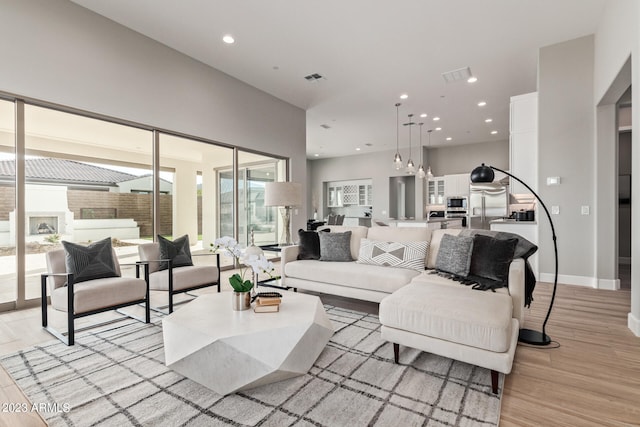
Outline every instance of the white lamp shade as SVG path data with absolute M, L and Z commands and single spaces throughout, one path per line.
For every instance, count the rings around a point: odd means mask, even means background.
M 300 206 L 302 202 L 302 195 L 301 184 L 292 182 L 265 182 L 264 206 Z

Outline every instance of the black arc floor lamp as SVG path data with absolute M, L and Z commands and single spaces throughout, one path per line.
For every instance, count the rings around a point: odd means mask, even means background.
M 551 344 L 551 338 L 545 333 L 546 325 L 551 313 L 555 298 L 558 279 L 558 257 L 557 240 L 554 225 L 550 214 L 545 204 L 534 190 L 519 178 L 505 171 L 493 166 L 486 166 L 483 162 L 482 165 L 475 168 L 471 173 L 470 178 L 471 182 L 493 182 L 495 175 L 494 170 L 505 174 L 514 179 L 526 187 L 536 198 L 544 209 L 550 224 L 551 228 L 554 247 L 555 259 L 555 271 L 553 291 L 548 311 L 542 326 L 542 332 L 536 331 L 529 329 L 520 329 L 519 336 L 519 341 L 533 345 L 543 346 Z

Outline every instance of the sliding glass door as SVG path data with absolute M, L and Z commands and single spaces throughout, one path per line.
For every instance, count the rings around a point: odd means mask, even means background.
M 25 105 L 25 266 L 25 296 L 26 300 L 40 297 L 40 274 L 46 270 L 45 252 L 63 247 L 61 241 L 86 244 L 110 237 L 118 259 L 137 260 L 137 243 L 153 234 L 153 191 L 151 175 L 152 132 L 146 130 L 32 105 Z M 134 274 L 133 268 L 123 274 Z
M 173 239 L 187 234 L 194 252 L 208 252 L 216 238 L 227 235 L 235 237 L 243 246 L 250 244 L 252 229 L 258 245 L 277 242 L 280 225 L 276 208 L 263 206 L 265 182 L 285 180 L 285 160 L 245 151 L 204 140 L 176 135 L 69 109 L 65 110 L 6 98 L 0 100 L 0 311 L 37 305 L 41 296 L 39 275 L 46 271 L 46 252 L 62 248 L 62 240 L 85 245 L 109 237 L 126 276 L 134 274 L 134 268 L 124 266 L 138 260 L 138 244 L 155 240 L 158 234 Z M 230 258 L 222 257 L 222 267 L 231 266 Z
M 279 216 L 276 207 L 268 207 L 264 205 L 265 183 L 284 180 L 286 163 L 284 160 L 248 152 L 238 151 L 238 178 L 237 182 L 238 204 L 238 240 L 241 245 L 246 246 L 251 244 L 251 233 L 253 233 L 255 245 L 277 244 L 280 226 L 278 220 Z M 219 172 L 222 194 L 230 194 L 233 190 L 233 170 L 224 170 Z M 226 204 L 221 206 L 220 212 L 232 212 L 233 198 L 228 196 L 220 201 Z M 225 221 L 226 217 L 220 216 L 221 224 L 226 227 L 225 231 L 232 235 L 232 225 Z
M 13 102 L 0 100 L 0 304 L 16 301 L 17 295 L 17 274 L 16 251 L 15 194 L 15 108 Z

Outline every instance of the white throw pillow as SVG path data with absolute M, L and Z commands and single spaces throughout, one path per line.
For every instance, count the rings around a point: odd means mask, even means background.
M 406 242 L 390 242 L 362 239 L 357 262 L 363 264 L 386 266 L 411 269 L 421 271 L 425 269 L 425 257 L 430 243 L 426 241 Z

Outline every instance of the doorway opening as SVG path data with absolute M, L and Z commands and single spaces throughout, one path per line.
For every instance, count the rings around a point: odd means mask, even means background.
M 617 103 L 618 131 L 618 255 L 618 277 L 621 289 L 631 289 L 631 209 L 632 143 L 632 104 L 631 99 L 632 89 L 630 86 Z

